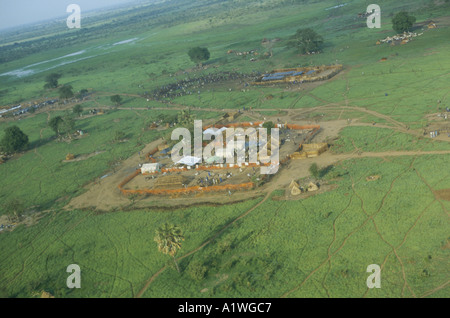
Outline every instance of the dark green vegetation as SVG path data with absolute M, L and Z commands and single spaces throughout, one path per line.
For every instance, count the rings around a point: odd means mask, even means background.
M 65 85 L 59 88 L 59 98 L 63 100 L 66 99 L 72 98 L 74 95 L 73 91 L 71 90 L 73 89 L 71 85 Z
M 317 164 L 315 163 L 314 163 L 310 165 L 309 170 L 309 171 L 313 177 L 317 179 L 319 177 L 320 171 Z
M 188 51 L 188 55 L 191 60 L 192 61 L 197 64 L 199 64 L 202 62 L 209 60 L 210 56 L 210 53 L 208 49 L 207 48 L 195 47 L 193 48 L 192 48 Z
M 73 113 L 79 116 L 81 115 L 83 111 L 83 107 L 79 104 L 75 105 L 72 109 Z
M 69 114 L 65 114 L 62 118 L 62 116 L 58 116 L 54 117 L 49 120 L 48 125 L 55 133 L 57 137 L 64 136 L 68 136 L 72 134 L 74 132 L 75 124 L 74 118 Z
M 294 48 L 301 54 L 316 52 L 320 50 L 323 44 L 323 37 L 318 34 L 313 30 L 309 28 L 305 29 L 298 29 L 295 34 L 291 37 L 289 43 L 288 41 L 288 46 Z
M 449 150 L 448 142 L 439 142 L 407 133 L 406 125 L 412 130 L 425 128 L 428 122 L 426 115 L 443 111 L 448 104 L 450 33 L 448 25 L 449 4 L 425 0 L 404 4 L 397 1 L 381 1 L 382 29 L 370 29 L 356 15 L 365 10 L 370 1 L 355 1 L 334 9 L 337 1 L 197 1 L 178 0 L 85 18 L 81 30 L 66 30 L 65 23 L 9 33 L 0 39 L 0 74 L 16 71 L 27 76 L 0 75 L 0 105 L 7 105 L 59 95 L 59 76 L 50 88 L 42 89 L 45 78 L 52 74 L 62 74 L 63 83 L 87 99 L 75 102 L 83 108 L 83 117 L 72 111 L 73 103 L 64 110 L 48 108 L 18 120 L 0 121 L 0 130 L 17 125 L 29 138 L 29 150 L 1 165 L 0 213 L 15 221 L 23 214 L 41 216 L 30 226 L 20 224 L 14 231 L 0 233 L 0 297 L 30 297 L 36 291 L 46 290 L 57 297 L 341 297 L 448 297 L 448 218 L 449 202 L 435 195 L 436 190 L 450 189 L 449 154 L 350 159 L 327 168 L 317 165 L 316 175 L 336 188 L 301 200 L 278 200 L 284 189 L 261 198 L 224 206 L 197 206 L 181 209 L 132 208 L 136 198 L 112 211 L 98 211 L 95 206 L 85 210 L 63 210 L 69 201 L 85 191 L 84 186 L 109 174 L 125 159 L 140 152 L 147 143 L 167 135 L 167 131 L 143 129 L 155 122 L 191 124 L 194 118 L 220 118 L 222 109 L 266 109 L 261 115 L 274 116 L 285 110 L 307 111 L 305 121 L 323 113 L 327 119 L 359 119 L 361 123 L 376 123 L 384 126 L 345 127 L 332 146 L 332 152 L 342 154 L 353 153 L 356 148 L 364 152 Z M 201 92 L 156 102 L 139 96 L 186 77 L 194 78 L 219 71 L 263 72 L 278 68 L 336 63 L 343 63 L 344 71 L 332 80 L 305 90 L 287 90 L 283 87 L 250 87 L 245 93 L 226 83 L 210 88 L 199 88 Z M 395 14 L 406 9 L 420 23 L 437 19 L 443 23 L 404 46 L 375 46 L 378 39 L 394 35 L 391 21 Z M 176 224 L 183 230 L 184 242 L 176 254 L 176 261 L 158 251 L 154 232 L 165 223 Z M 322 53 L 301 56 L 287 44 L 298 28 L 310 28 L 323 37 Z M 186 52 L 196 46 L 207 47 L 212 56 L 203 64 L 209 68 L 192 70 L 192 62 Z M 66 288 L 67 266 L 75 263 L 81 266 L 83 287 L 79 290 Z M 368 264 L 382 265 L 382 288 L 369 290 L 366 285 Z M 250 57 L 227 54 L 228 50 L 247 51 L 257 49 L 260 57 L 271 50 L 273 56 L 250 61 Z M 93 156 L 85 160 L 64 162 L 68 153 Z M 56 137 L 82 129 L 86 134 L 70 140 Z M 269 49 L 261 45 L 262 38 L 279 39 Z M 121 97 L 120 105 L 113 108 L 111 96 Z M 88 112 L 103 107 L 104 115 L 94 115 Z M 199 107 L 203 110 L 180 111 L 184 106 Z M 366 181 L 370 175 L 381 175 L 377 181 Z
M 110 99 L 113 104 L 114 102 L 114 105 L 119 106 L 122 102 L 123 100 L 121 96 L 119 95 L 112 95 Z
M 415 22 L 416 22 L 416 18 L 413 16 L 408 14 L 408 12 L 403 11 L 398 13 L 392 18 L 393 29 L 398 33 L 402 33 L 410 30 Z
M 8 154 L 13 153 L 20 151 L 25 150 L 29 143 L 29 140 L 27 135 L 23 133 L 23 132 L 18 126 L 12 126 L 5 129 L 3 138 L 0 141 L 0 150 Z
M 46 84 L 44 86 L 45 89 L 49 89 L 58 87 L 58 81 L 61 76 L 61 74 L 55 73 L 51 73 L 46 76 L 45 79 Z

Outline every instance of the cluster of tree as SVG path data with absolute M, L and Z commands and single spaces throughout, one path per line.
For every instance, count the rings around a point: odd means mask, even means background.
M 88 90 L 86 89 L 81 89 L 79 93 L 78 93 L 76 97 L 79 99 L 83 99 L 88 93 Z
M 65 116 L 58 116 L 54 117 L 49 120 L 48 125 L 55 133 L 58 138 L 65 137 L 70 137 L 74 131 L 75 127 L 75 122 L 73 118 L 70 114 L 66 114 Z
M 62 76 L 61 74 L 57 73 L 51 73 L 46 76 L 45 79 L 44 89 L 53 89 L 58 88 L 59 84 L 59 80 Z M 71 98 L 75 96 L 72 85 L 66 84 L 62 86 L 58 89 L 59 97 L 62 100 L 66 100 Z M 77 94 L 77 98 L 82 98 L 88 93 L 88 89 L 83 89 Z
M 72 109 L 73 113 L 79 116 L 81 116 L 81 115 L 83 111 L 83 107 L 79 104 L 75 105 Z
M 301 54 L 303 54 L 320 51 L 324 42 L 323 37 L 310 28 L 306 28 L 304 29 L 298 29 L 294 35 L 290 37 L 287 43 L 288 47 L 294 48 Z
M 195 47 L 193 48 L 191 48 L 188 52 L 188 56 L 190 57 L 191 61 L 201 66 L 201 63 L 208 60 L 210 57 L 210 53 L 208 49 L 207 48 Z
M 58 73 L 51 73 L 46 76 L 45 79 L 46 84 L 44 85 L 44 89 L 49 89 L 56 88 L 58 87 L 58 83 L 59 77 L 60 79 L 62 75 Z
M 5 129 L 3 138 L 0 141 L 0 150 L 5 153 L 10 154 L 18 152 L 25 150 L 28 146 L 29 140 L 28 136 L 24 133 L 22 131 L 18 126 L 12 126 Z
M 402 33 L 410 30 L 415 22 L 416 22 L 416 18 L 413 16 L 404 11 L 398 13 L 393 17 L 392 21 L 393 29 L 398 33 Z
M 119 95 L 114 95 L 110 97 L 111 102 L 114 103 L 115 106 L 120 106 L 123 100 L 121 96 Z
M 65 85 L 61 87 L 60 86 L 58 93 L 59 91 L 59 98 L 62 100 L 66 100 L 71 98 L 74 97 L 73 89 L 71 85 Z

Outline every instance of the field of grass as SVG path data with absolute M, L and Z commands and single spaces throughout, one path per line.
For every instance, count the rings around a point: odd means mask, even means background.
M 55 212 L 49 213 L 36 225 L 30 228 L 20 227 L 9 235 L 2 235 L 2 251 L 10 257 L 0 259 L 1 269 L 7 267 L 12 270 L 2 272 L 1 297 L 30 297 L 33 291 L 48 290 L 57 297 L 133 297 L 142 287 L 149 274 L 156 271 L 167 263 L 172 261 L 170 256 L 166 257 L 159 253 L 153 240 L 156 228 L 164 222 L 176 222 L 185 232 L 185 242 L 180 253 L 192 250 L 212 236 L 218 230 L 255 203 L 254 200 L 232 206 L 213 207 L 207 206 L 174 211 L 132 211 L 97 215 L 88 211 Z M 82 290 L 67 289 L 65 268 L 72 263 L 79 264 L 83 271 Z
M 0 121 L 0 131 L 17 124 L 30 138 L 30 149 L 0 165 L 0 215 L 7 213 L 5 202 L 20 199 L 28 212 L 39 211 L 43 217 L 33 226 L 20 225 L 13 232 L 0 232 L 0 297 L 30 297 L 44 289 L 57 297 L 442 297 L 448 297 L 448 213 L 450 203 L 436 197 L 433 191 L 450 188 L 449 155 L 436 155 L 354 159 L 341 162 L 332 167 L 322 180 L 337 186 L 334 190 L 299 200 L 274 200 L 285 191 L 279 188 L 261 203 L 262 198 L 221 206 L 193 206 L 189 208 L 160 210 L 150 207 L 138 210 L 99 212 L 93 209 L 66 211 L 61 208 L 84 191 L 83 186 L 111 172 L 113 163 L 122 161 L 142 150 L 145 145 L 169 132 L 143 129 L 162 116 L 176 116 L 179 108 L 196 107 L 192 112 L 197 119 L 220 119 L 223 109 L 256 108 L 262 116 L 286 115 L 285 109 L 296 111 L 310 110 L 304 120 L 357 119 L 361 122 L 392 126 L 397 122 L 412 130 L 423 128 L 427 123 L 425 115 L 442 111 L 448 104 L 450 28 L 446 26 L 428 30 L 405 46 L 374 45 L 377 40 L 393 34 L 390 21 L 394 13 L 405 9 L 413 13 L 419 22 L 448 16 L 449 5 L 422 0 L 409 5 L 390 0 L 379 1 L 382 12 L 382 29 L 368 29 L 357 14 L 365 10 L 370 1 L 351 1 L 342 8 L 329 10 L 337 1 L 313 1 L 306 3 L 284 0 L 214 2 L 178 0 L 155 6 L 159 13 L 130 9 L 87 20 L 86 41 L 74 35 L 74 44 L 56 45 L 36 53 L 22 52 L 23 56 L 0 64 L 0 107 L 57 95 L 57 90 L 43 90 L 45 75 L 57 71 L 62 74 L 59 84 L 71 84 L 76 92 L 87 87 L 92 94 L 83 105 L 86 113 L 74 125 L 85 132 L 84 137 L 69 142 L 57 142 L 47 122 L 50 117 L 66 114 L 60 110 L 52 110 L 20 119 Z M 200 89 L 201 93 L 160 101 L 149 101 L 139 96 L 186 77 L 195 78 L 215 71 L 264 72 L 278 68 L 341 63 L 345 69 L 331 80 L 308 89 L 292 90 L 284 86 L 252 87 L 244 93 L 236 82 Z M 378 126 L 350 126 L 343 129 L 331 149 L 333 153 L 402 151 L 407 150 L 423 151 L 450 150 L 448 142 L 432 140 Z M 155 229 L 166 221 L 181 226 L 186 239 L 178 256 L 181 273 L 177 272 L 170 257 L 159 253 L 153 240 Z M 286 46 L 286 41 L 299 27 L 311 27 L 324 36 L 325 46 L 321 54 L 300 56 Z M 274 57 L 253 62 L 226 52 L 257 49 L 262 56 L 261 39 L 281 37 L 273 49 Z M 207 46 L 212 54 L 205 70 L 195 69 L 186 52 L 193 46 Z M 70 264 L 79 264 L 82 272 L 82 289 L 68 289 L 66 267 Z M 366 267 L 378 263 L 382 269 L 382 289 L 368 289 Z M 22 38 L 15 33 L 0 41 L 0 45 L 42 36 L 38 31 L 28 30 Z M 63 162 L 67 154 L 86 155 L 100 153 L 82 161 Z M 110 95 L 121 94 L 124 103 L 118 109 L 111 109 Z M 55 28 L 53 40 L 43 39 L 43 43 L 57 43 L 68 31 Z M 88 116 L 87 109 L 100 107 L 108 109 L 104 115 Z M 116 131 L 125 132 L 126 142 L 112 142 Z M 14 71 L 31 73 L 22 77 L 3 74 Z M 378 181 L 365 181 L 369 175 L 381 175 Z M 115 27 L 118 32 L 106 32 L 107 26 Z M 145 20 L 150 15 L 157 14 L 154 22 Z M 238 120 L 253 120 L 244 114 Z
M 447 218 L 443 202 L 436 200 L 429 188 L 450 188 L 448 175 L 442 175 L 442 168 L 449 164 L 448 156 L 415 158 L 399 158 L 380 165 L 382 159 L 368 159 L 348 161 L 336 167 L 334 173 L 345 177 L 334 181 L 338 186 L 337 190 L 298 201 L 268 201 L 229 227 L 209 244 L 180 261 L 181 274 L 177 273 L 169 258 L 158 253 L 153 238 L 155 228 L 163 221 L 175 222 L 183 228 L 186 239 L 178 257 L 185 255 L 209 239 L 227 224 L 256 204 L 258 200 L 221 207 L 198 207 L 168 212 L 147 210 L 99 214 L 79 211 L 50 213 L 35 226 L 28 228 L 23 226 L 1 238 L 6 257 L 0 261 L 3 269 L 7 263 L 10 270 L 3 272 L 2 294 L 12 296 L 28 297 L 32 291 L 44 289 L 59 297 L 135 297 L 150 277 L 167 264 L 166 269 L 156 278 L 142 296 L 149 297 L 286 297 L 402 297 L 421 296 L 445 282 L 447 276 L 446 267 L 448 234 L 446 230 Z M 80 264 L 83 272 L 82 288 L 76 291 L 65 288 L 65 267 L 72 263 Z M 365 284 L 366 268 L 370 264 L 383 264 L 382 289 L 368 290 Z M 365 181 L 366 175 L 381 173 L 382 178 L 373 182 Z M 203 276 L 192 274 L 197 267 L 203 268 Z M 442 290 L 433 296 L 444 296 L 449 294 Z
M 336 153 L 345 153 L 358 150 L 369 152 L 400 151 L 415 150 L 425 151 L 446 150 L 450 150 L 450 144 L 447 142 L 443 142 L 437 141 L 427 138 L 420 139 L 414 136 L 404 133 L 394 131 L 386 128 L 364 127 L 345 127 L 342 131 L 339 139 L 333 145 L 332 150 Z

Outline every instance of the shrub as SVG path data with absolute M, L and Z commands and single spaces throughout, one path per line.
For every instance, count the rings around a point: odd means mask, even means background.
M 193 279 L 197 281 L 201 281 L 204 278 L 207 271 L 207 267 L 203 265 L 203 263 L 197 260 L 195 260 L 190 262 L 187 268 L 187 274 Z

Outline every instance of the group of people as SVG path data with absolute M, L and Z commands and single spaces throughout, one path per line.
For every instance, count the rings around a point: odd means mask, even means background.
M 216 174 L 211 174 L 211 172 L 208 172 L 208 176 L 207 176 L 203 178 L 199 178 L 197 181 L 198 185 L 203 187 L 204 186 L 210 186 L 217 185 L 223 182 L 223 181 L 222 177 L 224 177 L 226 176 L 228 179 L 231 175 L 231 174 L 227 172 L 224 176 L 221 174 L 214 175 Z

